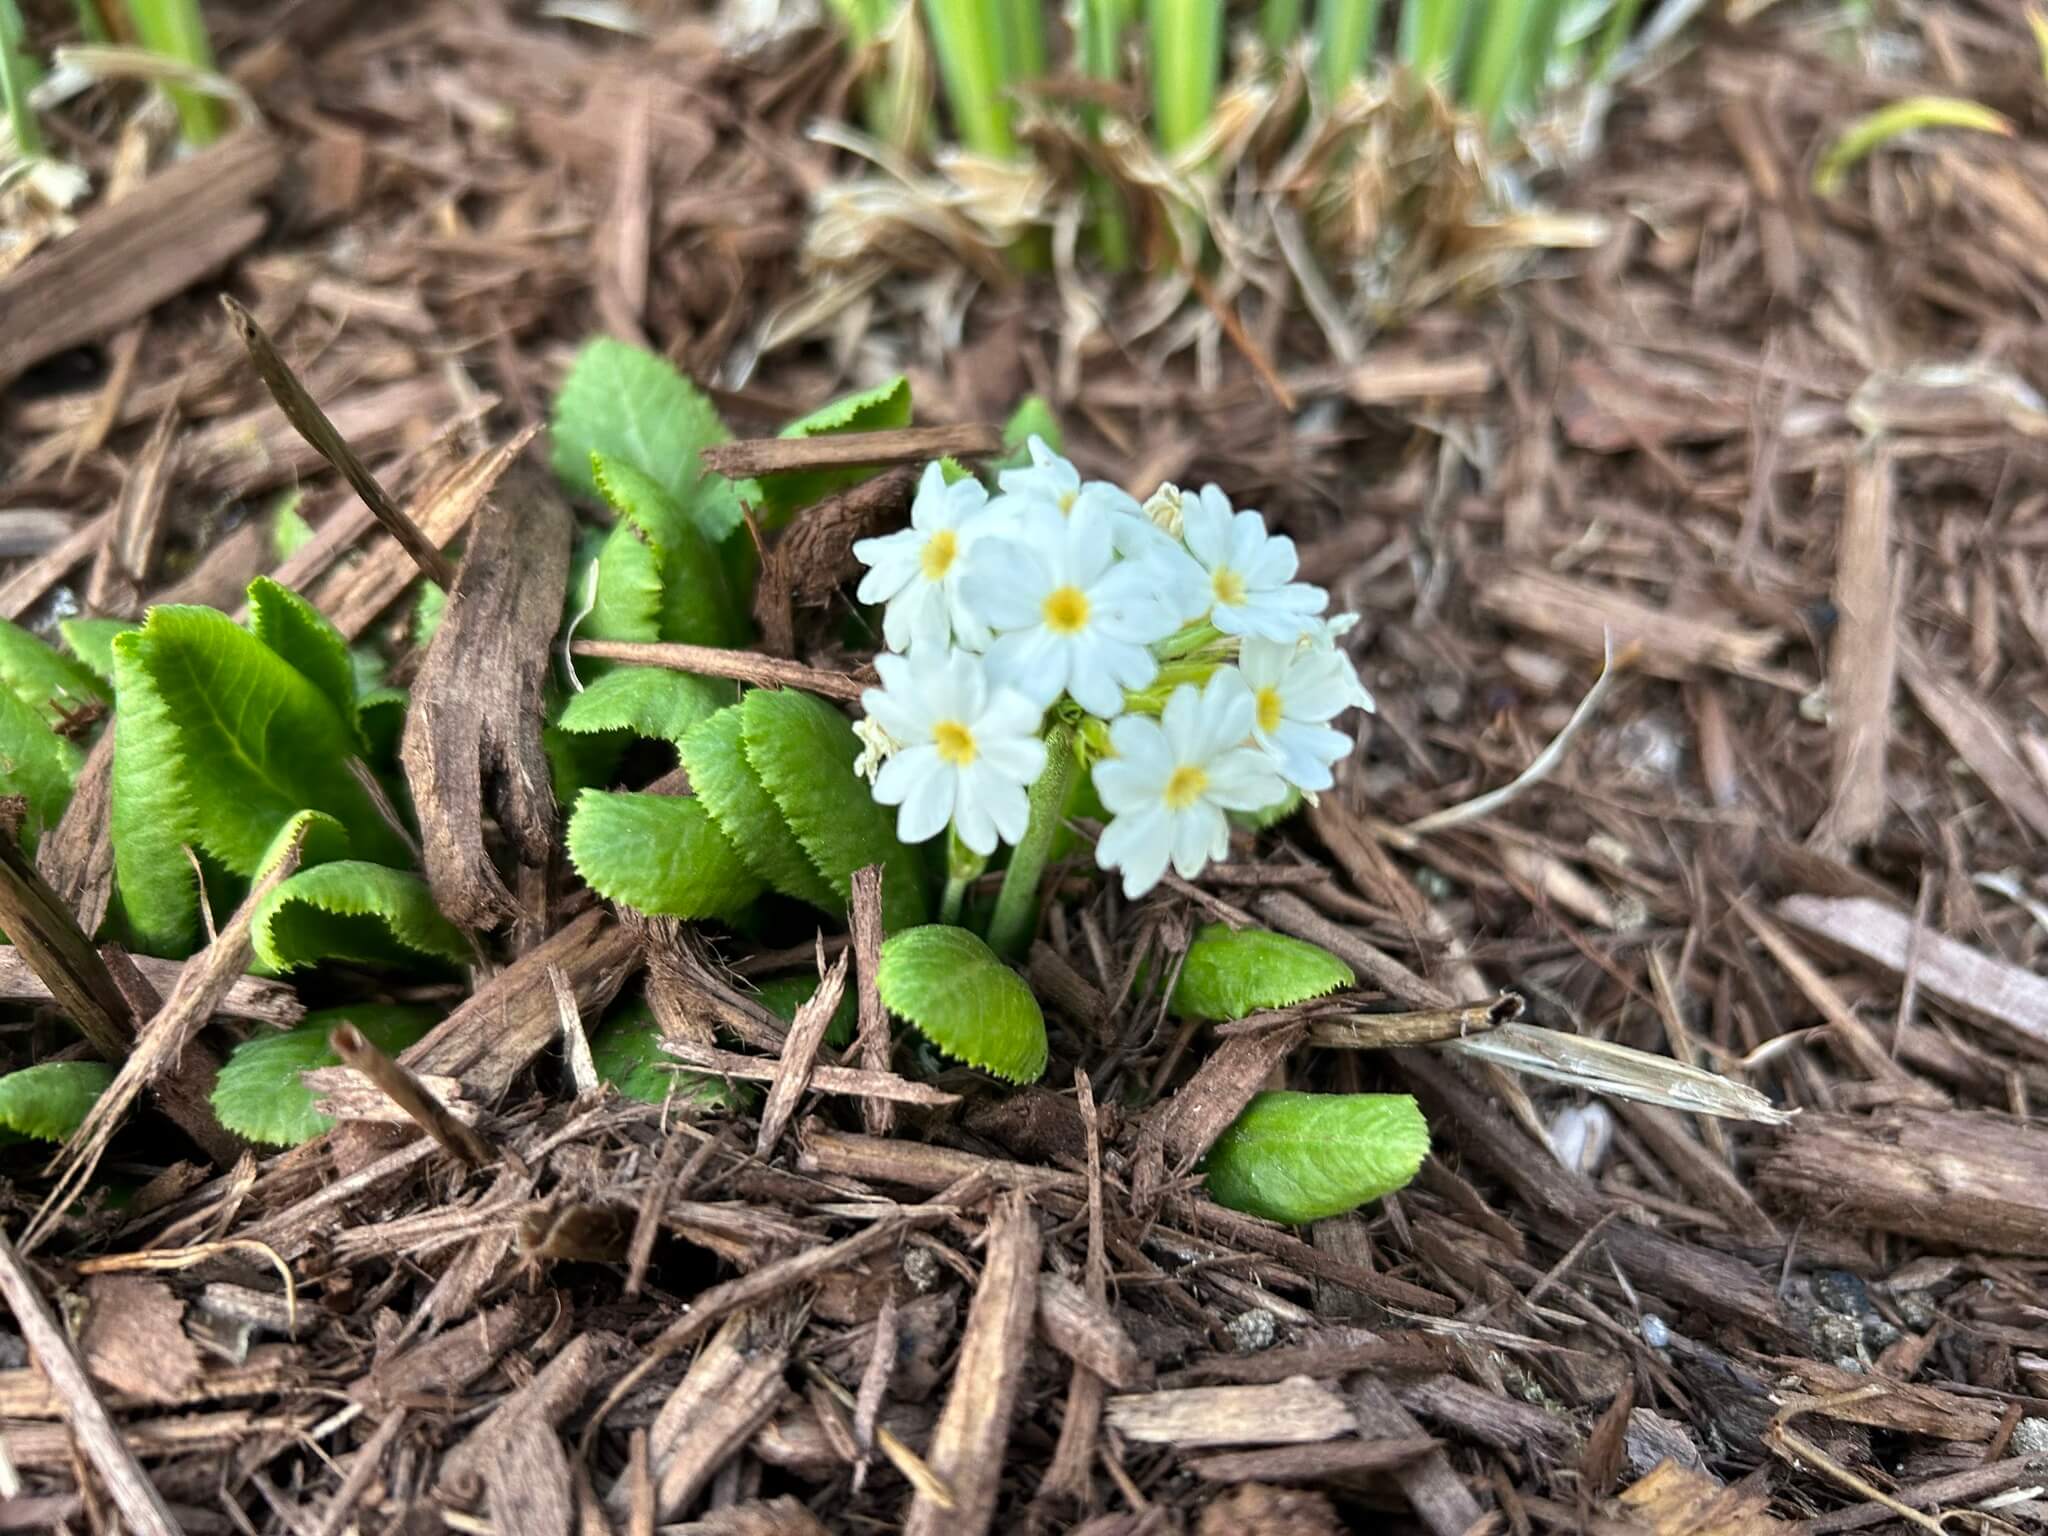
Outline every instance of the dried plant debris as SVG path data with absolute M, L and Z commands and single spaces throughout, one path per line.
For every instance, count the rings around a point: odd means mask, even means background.
M 1048 182 L 925 178 L 806 134 L 858 90 L 820 29 L 729 53 L 745 9 L 432 4 L 392 19 L 328 5 L 205 9 L 218 58 L 268 123 L 179 154 L 143 87 L 48 72 L 35 108 L 87 191 L 0 236 L 0 793 L 10 804 L 0 957 L 0 1525 L 289 1535 L 353 1529 L 1215 1533 L 2038 1529 L 2048 1480 L 2048 1158 L 2036 1112 L 2048 1090 L 2048 496 L 2043 493 L 2048 224 L 2039 53 L 2021 7 L 1948 0 L 1847 21 L 1833 9 L 1737 6 L 1698 52 L 1609 103 L 1609 135 L 1526 199 L 1413 98 L 1223 95 L 1231 131 L 1194 171 L 1112 132 L 1106 174 L 1143 196 L 1131 281 L 1105 281 Z M 902 526 L 931 452 L 1018 469 L 1030 433 L 1129 492 L 1214 482 L 1289 537 L 1379 707 L 1302 813 L 1232 828 L 1228 856 L 1130 901 L 1095 869 L 1102 807 L 1071 805 L 1014 952 L 900 941 L 944 908 L 986 918 L 1001 878 L 903 848 L 850 772 L 814 795 L 802 767 L 859 751 L 850 723 L 885 637 L 853 546 Z M 432 582 L 276 407 L 215 298 L 253 315 L 359 470 L 456 573 Z M 1824 196 L 1809 175 L 1848 128 L 1934 90 L 1998 113 L 2010 136 L 1927 130 L 1873 142 Z M 1327 1151 L 1382 1112 L 1404 1127 L 1399 1168 Z M 1072 78 L 1033 83 L 1035 151 L 1060 157 Z M 1006 1001 L 995 1028 L 942 1007 L 970 979 Z M 75 25 L 66 7 L 26 6 L 38 61 Z M 320 746 L 318 772 L 282 771 L 274 731 Z M 1027 227 L 1043 250 L 989 259 Z

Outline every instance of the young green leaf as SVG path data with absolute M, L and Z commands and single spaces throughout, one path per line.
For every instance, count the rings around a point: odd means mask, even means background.
M 423 957 L 458 965 L 471 957 L 460 931 L 437 911 L 425 881 L 415 874 L 354 860 L 342 860 L 300 870 L 275 888 L 256 910 L 251 929 L 256 958 L 276 973 L 283 973 L 327 959 L 401 970 L 417 966 Z
M 114 1080 L 115 1068 L 103 1062 L 78 1060 L 42 1063 L 0 1076 L 0 1126 L 15 1134 L 49 1142 L 64 1142 L 75 1132 L 102 1093 Z
M 834 910 L 843 902 L 814 865 L 749 764 L 742 743 L 743 715 L 737 704 L 718 712 L 688 733 L 679 754 L 694 793 L 752 873 L 769 888 L 824 910 Z
M 733 915 L 757 897 L 763 889 L 698 798 L 586 790 L 578 799 L 567 828 L 569 858 L 585 882 L 605 898 L 645 913 L 695 919 Z
M 330 1029 L 343 1022 L 351 1023 L 384 1052 L 395 1055 L 423 1037 L 438 1019 L 435 1010 L 421 1007 L 367 1003 L 309 1013 L 300 1024 L 287 1031 L 256 1036 L 237 1046 L 221 1069 L 211 1101 L 215 1112 L 224 1127 L 255 1142 L 273 1145 L 297 1145 L 331 1129 L 334 1121 L 314 1109 L 315 1095 L 301 1080 L 304 1071 L 341 1065 L 327 1044 Z
M 74 656 L 106 685 L 104 696 L 111 701 L 113 680 L 113 641 L 119 635 L 141 627 L 135 620 L 79 617 L 59 621 L 59 632 Z
M 596 500 L 602 494 L 591 471 L 592 453 L 636 469 L 653 480 L 692 517 L 708 539 L 718 543 L 741 524 L 739 490 L 717 476 L 700 483 L 702 449 L 730 437 L 709 400 L 662 357 L 607 337 L 588 342 L 576 358 L 555 403 L 551 431 L 556 472 L 567 485 Z
M 646 541 L 655 560 L 655 576 L 659 589 L 657 616 L 658 638 L 669 642 L 715 646 L 740 645 L 748 636 L 748 626 L 734 603 L 719 552 L 687 513 L 656 479 L 626 462 L 612 460 L 600 452 L 592 455 L 592 478 L 605 500 L 620 515 L 620 528 L 631 527 Z M 645 581 L 644 571 L 633 572 L 633 591 L 638 594 Z M 601 562 L 599 601 L 604 604 L 605 571 Z M 605 548 L 610 553 L 616 541 L 616 532 Z
M 0 795 L 21 796 L 28 806 L 22 829 L 23 846 L 32 852 L 44 831 L 59 819 L 69 801 L 84 756 L 79 746 L 51 731 L 41 713 L 4 688 L 0 690 Z
M 272 554 L 276 563 L 286 561 L 314 537 L 315 531 L 298 510 L 304 500 L 302 488 L 294 487 L 280 494 L 270 508 L 270 538 Z
M 344 637 L 304 598 L 268 578 L 259 576 L 248 587 L 249 625 L 252 634 L 326 695 L 337 711 L 353 727 L 357 720 L 357 683 L 354 664 Z
M 881 997 L 887 1008 L 907 1020 L 945 1054 L 1016 1083 L 1035 1082 L 1046 1069 L 1048 1046 L 1043 1015 L 1029 987 L 976 936 L 964 929 L 937 924 L 900 930 L 884 942 L 876 980 Z
M 1202 928 L 1190 945 L 1171 1001 L 1177 1016 L 1231 1021 L 1265 1009 L 1284 1007 L 1354 985 L 1356 978 L 1348 964 L 1318 947 L 1284 935 L 1256 929 L 1234 930 L 1221 923 Z
M 646 1005 L 634 1002 L 605 1023 L 591 1043 L 593 1065 L 599 1078 L 615 1087 L 625 1097 L 653 1105 L 666 1104 L 672 1092 L 676 1103 L 711 1110 L 740 1110 L 750 1106 L 758 1094 L 748 1084 L 678 1068 L 674 1059 L 660 1049 L 661 1033 Z
M 859 743 L 845 717 L 823 701 L 802 692 L 756 690 L 741 701 L 742 743 L 747 763 L 778 808 L 809 859 L 837 894 L 840 911 L 850 899 L 852 873 L 871 863 L 884 864 L 883 919 L 888 929 L 911 927 L 925 920 L 928 910 L 925 871 L 917 857 L 896 838 L 891 811 L 875 802 L 850 769 L 860 754 Z
M 606 536 L 598 554 L 598 573 L 592 606 L 579 627 L 579 636 L 592 639 L 653 642 L 661 639 L 663 591 L 659 555 L 646 535 L 629 521 L 621 520 Z M 608 664 L 586 661 L 577 664 L 585 676 L 600 675 Z
M 115 638 L 113 648 L 118 727 L 111 777 L 110 828 L 119 896 L 138 943 L 147 953 L 182 957 L 192 952 L 198 935 L 197 878 L 184 846 L 198 842 L 196 792 L 170 710 L 157 687 L 138 630 Z
M 815 993 L 819 982 L 814 976 L 795 975 L 769 979 L 760 984 L 757 991 L 757 1001 L 785 1022 L 793 1024 L 797 1010 Z M 857 996 L 854 988 L 849 986 L 844 989 L 824 1036 L 825 1044 L 841 1049 L 853 1039 L 857 1026 Z
M 1028 443 L 1031 437 L 1037 436 L 1055 453 L 1062 451 L 1063 435 L 1050 405 L 1043 397 L 1034 394 L 1026 397 L 1018 406 L 1004 426 L 1002 436 L 1004 453 L 998 468 L 1023 467 L 1030 463 Z
M 567 700 L 556 722 L 557 729 L 575 735 L 628 735 L 680 744 L 688 731 L 733 701 L 734 686 L 666 668 L 631 666 L 609 672 Z
M 912 415 L 911 392 L 906 378 L 899 376 L 882 385 L 840 398 L 786 426 L 779 435 L 784 438 L 801 439 L 846 432 L 866 432 L 909 427 Z M 783 525 L 797 511 L 876 473 L 875 469 L 857 468 L 795 472 L 760 477 L 761 524 L 770 531 Z
M 16 624 L 0 619 L 0 686 L 38 714 L 47 726 L 58 727 L 87 705 L 111 703 L 111 691 L 92 670 L 71 656 L 64 655 Z
M 1418 1171 L 1429 1148 L 1428 1126 L 1415 1100 L 1406 1094 L 1259 1093 L 1208 1153 L 1204 1171 L 1209 1195 L 1222 1206 L 1282 1223 L 1301 1224 L 1341 1214 L 1405 1186 Z
M 278 866 L 294 848 L 298 849 L 300 870 L 348 859 L 350 845 L 346 829 L 332 817 L 318 811 L 303 811 L 290 818 L 279 828 L 251 875 L 259 879 Z
M 323 688 L 216 609 L 159 605 L 140 630 L 115 641 L 120 724 L 117 736 L 114 808 L 117 861 L 124 819 L 133 833 L 136 807 L 124 818 L 123 788 L 134 790 L 137 778 L 183 778 L 192 791 L 189 810 L 165 814 L 174 825 L 187 822 L 201 844 L 233 873 L 251 874 L 278 828 L 304 807 L 326 811 L 347 827 L 358 854 L 377 862 L 406 865 L 411 855 L 346 765 L 358 750 L 353 725 Z M 161 713 L 152 713 L 143 732 L 131 732 L 127 693 L 130 665 L 144 676 Z M 121 773 L 121 757 L 130 757 L 131 775 Z

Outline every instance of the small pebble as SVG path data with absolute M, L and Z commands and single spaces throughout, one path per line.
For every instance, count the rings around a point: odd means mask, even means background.
M 2015 1454 L 2028 1456 L 2048 1454 L 2048 1418 L 2035 1416 L 2022 1418 L 2015 1427 L 2010 1442 L 2010 1450 Z
M 1895 1295 L 1893 1299 L 1902 1318 L 1910 1329 L 1917 1333 L 1924 1333 L 1933 1327 L 1938 1317 L 1937 1309 L 1925 1292 L 1903 1292 Z
M 1902 1331 L 1880 1316 L 1874 1314 L 1862 1319 L 1862 1333 L 1864 1345 L 1871 1353 L 1876 1354 L 1896 1343 L 1904 1336 Z
M 1225 1326 L 1231 1338 L 1242 1351 L 1249 1353 L 1268 1349 L 1275 1343 L 1278 1333 L 1277 1324 L 1273 1314 L 1264 1308 L 1253 1308 L 1231 1317 Z
M 1860 1321 L 1833 1313 L 1821 1312 L 1814 1315 L 1811 1322 L 1811 1331 L 1818 1354 L 1833 1360 L 1839 1367 L 1860 1373 L 1866 1368 L 1862 1357 L 1863 1335 Z
M 1860 1277 L 1844 1270 L 1820 1270 L 1812 1275 L 1812 1288 L 1816 1301 L 1831 1312 L 1846 1317 L 1860 1318 L 1870 1314 L 1873 1310 L 1865 1284 Z
M 914 1290 L 920 1294 L 928 1294 L 938 1286 L 942 1277 L 942 1269 L 938 1260 L 926 1249 L 912 1246 L 904 1255 L 902 1265 L 905 1276 Z

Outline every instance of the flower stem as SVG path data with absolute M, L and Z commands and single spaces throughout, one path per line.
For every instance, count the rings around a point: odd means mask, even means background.
M 988 935 L 991 947 L 1000 955 L 1013 956 L 1023 951 L 1036 930 L 1039 888 L 1074 781 L 1076 764 L 1071 727 L 1057 722 L 1047 735 L 1047 765 L 1030 791 L 1030 815 L 1024 837 L 1014 849 L 997 900 Z
M 961 843 L 956 833 L 949 833 L 947 852 L 947 878 L 942 897 L 939 922 L 949 925 L 958 925 L 967 889 L 986 870 L 987 858 L 974 852 Z

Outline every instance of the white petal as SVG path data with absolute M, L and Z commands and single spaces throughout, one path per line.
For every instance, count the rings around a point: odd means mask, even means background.
M 1160 722 L 1141 716 L 1126 715 L 1116 720 L 1110 727 L 1110 743 L 1116 757 L 1110 760 L 1125 762 L 1147 774 L 1154 783 L 1162 786 L 1174 768 L 1174 756 Z
M 1204 567 L 1212 570 L 1227 559 L 1229 544 L 1231 511 L 1228 502 L 1215 487 L 1209 486 L 1198 496 L 1184 496 L 1182 500 L 1183 536 L 1189 550 Z
M 1097 844 L 1097 862 L 1104 868 L 1122 870 L 1125 895 L 1134 900 L 1155 886 L 1164 873 L 1171 853 L 1171 822 L 1163 806 L 1156 804 L 1139 811 L 1112 819 Z
M 1067 650 L 1058 638 L 1042 627 L 1015 630 L 996 638 L 985 658 L 993 680 L 1024 695 L 1042 708 L 1050 705 L 1066 686 L 1069 663 Z
M 1226 810 L 1247 811 L 1262 809 L 1285 799 L 1286 787 L 1272 758 L 1259 748 L 1236 748 L 1217 757 L 1208 764 L 1209 783 L 1206 793 L 1209 799 Z
M 941 832 L 952 818 L 958 784 L 958 772 L 937 759 L 935 749 L 932 759 L 936 769 L 916 781 L 903 801 L 898 818 L 898 837 L 903 842 L 913 844 L 925 841 Z M 892 763 L 902 760 L 900 755 Z
M 985 857 L 993 853 L 996 845 L 996 826 L 984 798 L 969 793 L 968 775 L 963 773 L 952 817 L 954 830 L 964 845 L 973 852 Z
M 1043 773 L 1046 760 L 1046 750 L 1044 742 L 1033 736 L 985 735 L 977 731 L 980 754 L 979 763 L 986 763 L 995 775 L 1019 785 L 1030 785 Z
M 1221 810 L 1206 802 L 1198 803 L 1173 815 L 1172 862 L 1183 879 L 1195 879 L 1210 859 L 1223 857 L 1228 848 L 1228 828 Z

